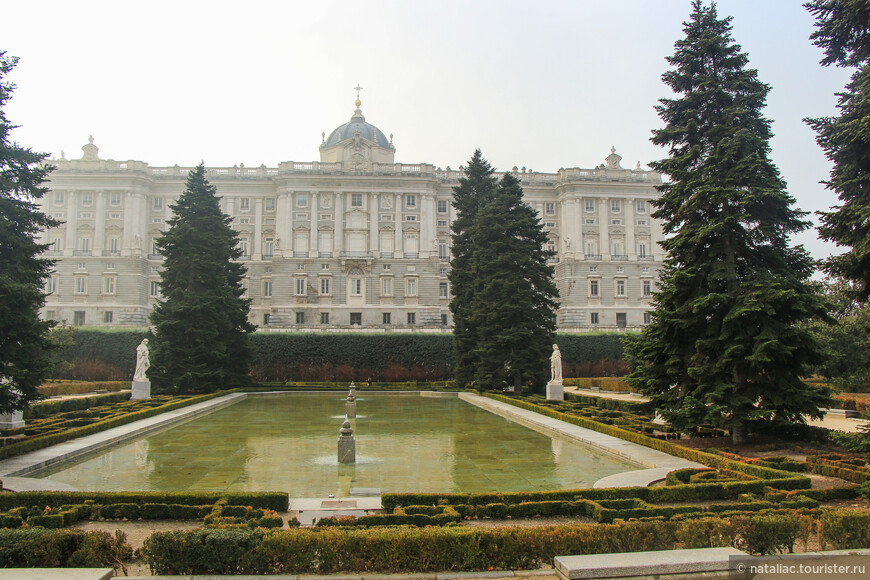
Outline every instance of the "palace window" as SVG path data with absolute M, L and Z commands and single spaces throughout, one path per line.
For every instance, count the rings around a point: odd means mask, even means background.
M 351 206 L 354 207 L 362 207 L 363 203 L 362 196 L 362 194 L 358 193 L 353 193 L 355 194 L 351 194 Z
M 269 324 L 270 322 L 270 313 L 264 313 L 263 316 L 263 325 L 265 326 Z
M 409 194 L 405 196 L 405 204 L 406 208 L 416 208 L 417 204 L 417 200 L 416 195 L 412 194 Z
M 307 281 L 305 278 L 295 278 L 295 296 L 306 296 Z
M 57 277 L 53 276 L 47 279 L 45 288 L 46 294 L 54 294 L 57 290 Z
M 249 242 L 248 238 L 239 238 L 239 249 L 241 252 L 242 257 L 249 256 Z
M 90 206 L 92 203 L 92 196 L 90 192 L 83 192 L 82 195 L 82 205 L 85 206 Z
M 585 202 L 585 210 L 588 212 L 594 212 L 595 208 L 595 200 L 593 199 L 586 199 Z
M 320 323 L 324 325 L 328 325 L 329 323 L 329 313 L 327 312 L 321 312 L 320 315 Z
M 382 315 L 382 324 L 387 325 L 391 324 L 391 313 L 385 311 Z
M 349 281 L 349 290 L 351 296 L 362 296 L 362 278 L 351 278 Z
M 87 294 L 87 278 L 83 276 L 75 276 L 75 294 Z
M 626 282 L 623 280 L 616 280 L 616 296 L 621 297 L 626 297 Z
M 417 296 L 417 278 L 407 278 L 406 281 L 406 296 Z
M 638 256 L 639 258 L 643 258 L 647 257 L 647 244 L 643 242 L 642 242 L 638 244 Z
M 448 315 L 446 314 L 441 314 L 441 325 L 443 326 L 447 326 L 448 324 Z
M 274 237 L 267 237 L 264 239 L 263 256 L 264 259 L 272 258 L 274 254 Z
M 612 200 L 611 201 L 611 212 L 616 213 L 620 212 L 621 207 L 620 200 L 614 199 Z
M 555 203 L 551 202 L 547 202 L 546 204 L 545 202 L 545 213 L 548 215 L 554 215 L 555 213 Z
M 103 323 L 112 323 L 113 321 L 113 312 L 111 311 L 104 311 L 102 314 L 102 319 Z
M 331 284 L 331 278 L 320 278 L 320 295 L 325 296 L 330 295 L 331 291 L 330 282 Z
M 617 327 L 622 329 L 626 328 L 627 324 L 627 317 L 626 313 L 616 313 L 616 323 Z
M 642 291 L 644 297 L 650 297 L 652 293 L 652 280 L 643 280 L 642 285 Z
M 163 202 L 162 198 L 158 197 L 154 197 L 153 200 L 152 204 L 153 210 L 158 211 L 156 210 L 161 210 L 163 206 Z
M 268 298 L 272 297 L 272 281 L 268 280 L 264 281 L 263 282 L 263 296 L 264 298 Z
M 357 327 L 362 325 L 362 312 L 350 312 L 350 325 L 352 326 L 356 325 Z
M 300 325 L 305 323 L 305 312 L 303 311 L 299 311 L 295 312 L 295 318 L 296 324 Z
M 446 239 L 438 239 L 438 255 L 439 259 L 444 260 L 448 260 L 449 258 L 448 244 Z
M 407 323 L 408 325 L 412 325 L 416 324 L 416 314 L 414 313 L 407 313 Z
M 599 280 L 589 280 L 589 293 L 590 297 L 599 297 Z
M 274 211 L 276 207 L 276 202 L 274 198 L 266 198 L 264 206 L 266 211 Z
M 417 216 L 415 215 L 406 215 L 405 218 L 406 221 L 417 221 Z
M 447 200 L 438 200 L 437 203 L 437 212 L 440 213 L 447 213 L 448 209 L 448 204 Z
M 646 211 L 646 201 L 644 200 L 637 200 L 636 205 L 636 211 L 639 213 L 645 213 Z
M 116 276 L 107 276 L 103 278 L 103 293 L 107 295 L 114 295 L 116 291 Z
M 590 313 L 590 324 L 595 325 L 599 324 L 599 313 L 595 312 L 591 312 L 593 313 Z
M 160 287 L 158 281 L 150 281 L 149 288 L 149 297 L 155 298 L 160 296 Z
M 439 297 L 442 298 L 447 298 L 448 296 L 448 284 L 445 282 L 440 282 L 439 285 Z
M 393 296 L 393 282 L 392 278 L 382 278 L 382 296 Z
M 114 206 L 120 205 L 121 200 L 121 196 L 120 192 L 112 192 L 110 195 L 110 204 Z
M 308 198 L 307 193 L 296 193 L 296 202 L 297 207 L 303 208 L 308 206 Z
M 54 203 L 58 205 L 62 205 L 64 202 L 64 192 L 55 192 L 54 199 Z
M 649 312 L 644 312 L 643 315 L 643 320 L 644 324 L 650 324 L 651 322 L 651 313 Z
M 86 315 L 85 311 L 74 311 L 73 325 L 77 326 L 81 326 L 85 325 Z

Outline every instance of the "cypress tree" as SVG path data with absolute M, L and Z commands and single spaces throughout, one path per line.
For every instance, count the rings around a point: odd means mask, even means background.
M 189 173 L 185 190 L 171 209 L 174 215 L 167 222 L 169 228 L 157 242 L 157 247 L 165 259 L 161 276 L 161 292 L 162 296 L 151 316 L 155 334 L 151 347 L 151 366 L 148 373 L 157 393 L 202 393 L 246 383 L 252 354 L 247 335 L 255 329 L 248 319 L 250 300 L 243 298 L 245 290 L 242 283 L 245 272 L 244 265 L 236 261 L 241 255 L 238 245 L 238 235 L 230 226 L 233 219 L 221 212 L 215 187 L 206 180 L 205 167 L 201 164 Z
M 820 64 L 857 67 L 844 91 L 838 95 L 839 116 L 806 120 L 818 134 L 817 141 L 834 165 L 826 186 L 836 192 L 842 204 L 833 211 L 822 213 L 819 231 L 823 238 L 850 249 L 841 255 L 830 257 L 826 262 L 825 268 L 829 273 L 855 281 L 854 295 L 861 300 L 870 299 L 870 125 L 866 122 L 870 115 L 870 5 L 864 0 L 815 0 L 804 5 L 816 18 L 816 30 L 810 37 L 816 45 L 824 49 L 825 55 Z
M 684 23 L 685 38 L 677 41 L 663 80 L 677 96 L 661 100 L 656 110 L 667 126 L 653 132 L 652 143 L 669 148 L 669 157 L 650 165 L 670 178 L 659 189 L 663 196 L 653 202 L 657 209 L 653 216 L 662 219 L 667 239 L 662 244 L 668 253 L 655 299 L 651 323 L 626 349 L 633 370 L 628 382 L 651 397 L 654 406 L 676 427 L 686 431 L 703 424 L 731 430 L 733 442 L 740 443 L 754 422 L 804 422 L 804 416 L 820 416 L 819 406 L 830 401 L 823 391 L 806 386 L 800 379 L 820 357 L 820 349 L 802 322 L 813 316 L 825 316 L 822 301 L 806 283 L 813 271 L 811 257 L 800 247 L 789 247 L 788 235 L 808 228 L 802 213 L 796 210 L 776 167 L 769 159 L 770 122 L 761 114 L 770 88 L 757 79 L 757 71 L 745 68 L 749 60 L 731 38 L 731 18 L 719 19 L 715 6 L 695 0 L 689 21 Z
M 454 188 L 453 206 L 457 211 L 457 216 L 452 225 L 452 256 L 449 277 L 453 297 L 450 304 L 454 325 L 454 346 L 456 365 L 454 377 L 457 385 L 466 385 L 474 380 L 476 369 L 476 360 L 473 352 L 477 344 L 478 334 L 472 315 L 472 306 L 474 295 L 475 283 L 472 271 L 477 246 L 474 242 L 474 226 L 480 209 L 493 197 L 498 181 L 493 175 L 494 171 L 490 164 L 483 158 L 480 150 L 476 150 L 464 171 L 465 175 L 459 179 L 459 185 Z
M 48 191 L 43 184 L 50 170 L 43 162 L 47 155 L 20 146 L 11 140 L 10 132 L 16 127 L 7 120 L 3 108 L 10 99 L 15 86 L 4 79 L 19 61 L 0 50 L 0 414 L 23 409 L 38 396 L 37 388 L 49 374 L 52 367 L 51 353 L 53 347 L 48 335 L 53 323 L 39 319 L 39 309 L 45 304 L 44 281 L 51 271 L 54 261 L 39 257 L 48 246 L 38 243 L 37 238 L 42 231 L 59 224 L 38 210 L 36 202 Z
M 472 327 L 476 329 L 477 339 L 471 354 L 476 363 L 475 382 L 479 389 L 493 389 L 512 384 L 516 393 L 524 383 L 542 390 L 549 377 L 549 360 L 555 336 L 554 313 L 558 291 L 553 280 L 554 269 L 546 262 L 553 252 L 543 249 L 548 239 L 536 212 L 523 201 L 523 191 L 519 180 L 507 172 L 500 181 L 493 197 L 480 208 L 473 230 L 473 237 L 476 248 L 473 258 L 472 270 L 474 285 L 471 313 Z

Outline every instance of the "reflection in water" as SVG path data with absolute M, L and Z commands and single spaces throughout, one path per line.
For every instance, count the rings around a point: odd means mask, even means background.
M 87 490 L 282 490 L 296 497 L 347 496 L 351 487 L 378 488 L 385 492 L 416 491 L 470 492 L 535 490 L 590 486 L 599 478 L 636 467 L 572 443 L 541 434 L 451 397 L 422 397 L 417 394 L 369 395 L 357 400 L 357 417 L 351 419 L 357 444 L 357 464 L 338 465 L 335 452 L 339 432 L 334 417 L 345 410 L 346 401 L 329 394 L 294 394 L 253 397 L 214 413 L 118 447 L 67 468 L 40 475 Z

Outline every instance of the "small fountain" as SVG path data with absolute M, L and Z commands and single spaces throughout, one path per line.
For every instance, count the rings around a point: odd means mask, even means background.
M 353 431 L 347 414 L 339 431 L 340 435 L 338 440 L 337 453 L 338 462 L 342 464 L 351 463 L 355 463 L 355 440 L 353 436 Z
M 350 385 L 350 389 L 348 394 L 346 398 L 346 417 L 352 418 L 356 418 L 356 399 L 355 386 L 353 382 Z

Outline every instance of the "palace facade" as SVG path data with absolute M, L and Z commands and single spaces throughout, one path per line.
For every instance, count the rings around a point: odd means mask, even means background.
M 240 236 L 252 321 L 262 329 L 291 330 L 448 331 L 453 327 L 449 309 L 450 225 L 455 217 L 451 194 L 463 172 L 426 164 L 397 164 L 392 139 L 364 119 L 358 99 L 352 118 L 321 140 L 319 162 L 283 162 L 276 167 L 212 167 L 206 173 Z M 54 159 L 48 193 L 41 201 L 43 211 L 64 223 L 44 233 L 48 256 L 58 260 L 48 283 L 44 317 L 77 325 L 114 326 L 147 326 L 150 312 L 160 296 L 159 275 L 162 259 L 154 247 L 172 213 L 170 208 L 184 189 L 189 167 L 152 167 L 143 162 L 101 159 L 91 137 L 80 159 Z M 589 169 L 571 168 L 548 174 L 513 167 L 523 186 L 525 200 L 537 210 L 557 256 L 552 260 L 562 301 L 556 318 L 560 332 L 640 328 L 649 321 L 650 300 L 663 259 L 661 224 L 649 215 L 661 178 L 656 172 L 621 167 L 621 158 L 613 148 L 603 164 Z

